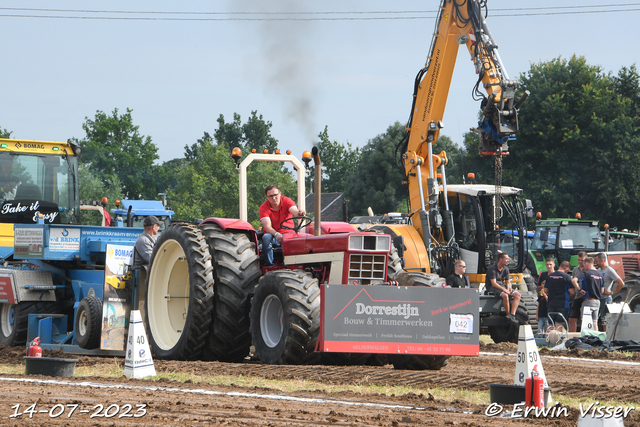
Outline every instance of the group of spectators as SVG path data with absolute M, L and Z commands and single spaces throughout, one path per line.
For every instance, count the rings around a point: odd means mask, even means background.
M 540 331 L 547 331 L 551 319 L 555 323 L 565 324 L 567 318 L 569 332 L 576 332 L 578 320 L 584 307 L 589 307 L 594 331 L 599 330 L 598 321 L 603 319 L 607 311 L 606 304 L 612 302 L 612 295 L 616 293 L 624 286 L 624 282 L 609 264 L 605 253 L 600 253 L 593 257 L 588 256 L 584 250 L 578 253 L 578 264 L 569 276 L 570 265 L 568 261 L 561 262 L 557 272 L 555 268 L 555 260 L 551 257 L 546 260 L 547 271 L 541 273 L 538 279 L 538 303 L 537 318 Z M 606 330 L 606 325 L 601 325 L 602 330 Z M 575 296 L 572 303 L 571 296 Z
M 585 250 L 578 253 L 578 264 L 569 276 L 570 266 L 568 261 L 561 262 L 557 271 L 553 256 L 546 260 L 546 271 L 542 272 L 538 279 L 537 291 L 539 296 L 536 317 L 540 331 L 547 331 L 551 318 L 555 324 L 563 324 L 572 332 L 577 332 L 577 323 L 585 306 L 590 309 L 594 330 L 607 330 L 602 321 L 607 312 L 606 304 L 612 302 L 612 295 L 618 292 L 625 284 L 613 268 L 608 265 L 607 255 L 601 252 L 594 257 L 587 256 Z M 508 320 L 516 325 L 520 323 L 515 317 L 521 296 L 518 291 L 512 289 L 509 270 L 507 266 L 509 262 L 509 254 L 500 253 L 496 264 L 489 267 L 486 274 L 485 288 L 487 293 L 499 296 L 502 300 Z M 455 272 L 446 278 L 446 282 L 449 287 L 456 288 L 470 287 L 469 278 L 465 273 L 466 263 L 458 259 L 455 263 Z M 597 326 L 600 320 L 601 326 Z M 572 296 L 576 297 L 571 301 Z
M 497 263 L 489 267 L 486 274 L 485 288 L 487 293 L 499 296 L 502 300 L 508 320 L 517 326 L 519 322 L 515 316 L 519 303 L 521 295 L 517 290 L 513 290 L 511 283 L 510 272 L 507 266 L 510 260 L 508 253 L 499 253 Z M 469 276 L 465 274 L 466 264 L 463 260 L 457 260 L 454 264 L 455 272 L 446 278 L 447 286 L 454 288 L 470 288 Z

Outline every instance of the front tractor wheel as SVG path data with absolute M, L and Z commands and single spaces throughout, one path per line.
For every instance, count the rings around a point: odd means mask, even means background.
M 252 340 L 258 357 L 263 363 L 274 364 L 306 364 L 318 362 L 321 353 L 314 353 L 319 334 L 320 322 L 320 293 L 318 281 L 309 274 L 299 271 L 277 270 L 265 274 L 260 280 L 251 303 L 250 320 Z
M 103 300 L 95 296 L 89 296 L 82 299 L 78 306 L 75 322 L 75 338 L 81 348 L 88 349 L 94 349 L 99 347 L 101 336 L 101 328 Z
M 175 223 L 165 229 L 158 237 L 151 259 L 146 300 L 146 320 L 151 348 L 155 356 L 160 359 L 194 360 L 200 357 L 208 338 L 213 306 L 213 280 L 211 258 L 205 238 L 197 227 L 187 223 Z
M 23 301 L 16 304 L 12 304 L 6 303 L 0 304 L 0 345 L 17 346 L 23 346 L 26 344 L 28 325 L 28 315 L 42 313 L 53 314 L 58 313 L 59 306 L 57 302 L 53 301 Z

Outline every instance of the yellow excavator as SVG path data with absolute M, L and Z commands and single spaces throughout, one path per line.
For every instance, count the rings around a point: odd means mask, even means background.
M 405 136 L 396 149 L 397 159 L 405 174 L 409 192 L 410 214 L 358 217 L 351 221 L 392 235 L 399 259 L 394 262 L 394 268 L 403 283 L 440 286 L 451 273 L 456 259 L 465 259 L 471 284 L 483 292 L 486 271 L 491 264 L 495 264 L 499 252 L 508 252 L 511 260 L 509 267 L 513 281 L 523 292 L 523 298 L 516 316 L 521 323 L 531 323 L 535 330 L 535 293 L 525 292 L 536 289 L 525 270 L 526 250 L 526 214 L 532 215 L 532 203 L 520 199 L 521 189 L 501 185 L 502 157 L 509 152 L 508 142 L 514 139 L 518 126 L 518 110 L 528 95 L 527 91 L 516 101 L 518 81 L 510 79 L 498 53 L 498 48 L 486 23 L 486 0 L 443 0 L 438 13 L 435 30 L 426 64 L 418 73 L 415 81 L 412 105 Z M 497 179 L 493 184 L 446 185 L 447 153 L 433 153 L 433 145 L 438 139 L 458 51 L 461 45 L 465 45 L 478 77 L 473 89 L 473 99 L 481 101 L 482 118 L 472 130 L 478 134 L 480 155 L 494 157 Z M 517 341 L 518 328 L 507 321 L 499 298 L 484 295 L 481 299 L 481 322 L 496 341 Z M 507 230 L 509 239 L 504 239 Z

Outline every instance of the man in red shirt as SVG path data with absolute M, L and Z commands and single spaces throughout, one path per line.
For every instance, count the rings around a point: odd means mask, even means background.
M 265 193 L 267 200 L 259 207 L 259 214 L 260 220 L 263 226 L 262 249 L 264 256 L 265 266 L 269 266 L 273 265 L 273 246 L 280 246 L 282 242 L 282 233 L 294 231 L 280 228 L 283 222 L 288 218 L 295 216 L 304 216 L 306 212 L 297 208 L 296 204 L 288 197 L 282 196 L 280 188 L 276 185 L 270 185 L 265 189 Z M 285 226 L 294 227 L 293 220 L 289 220 L 283 223 Z

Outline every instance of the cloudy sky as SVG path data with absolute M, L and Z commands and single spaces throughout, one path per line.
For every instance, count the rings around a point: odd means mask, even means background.
M 150 136 L 159 149 L 160 162 L 184 156 L 184 145 L 193 143 L 206 132 L 214 132 L 220 113 L 230 122 L 234 113 L 240 114 L 244 123 L 253 109 L 273 123 L 272 135 L 280 141 L 280 149 L 308 150 L 326 125 L 331 139 L 361 147 L 393 123 L 407 121 L 415 75 L 423 67 L 431 41 L 439 1 L 393 0 L 260 1 L 256 0 L 170 2 L 166 1 L 55 1 L 5 0 L 0 5 L 2 67 L 0 82 L 0 125 L 19 139 L 53 140 L 82 139 L 85 117 L 93 118 L 96 111 L 133 110 L 133 119 L 142 135 Z M 618 2 L 611 6 L 600 0 L 528 1 L 488 0 L 489 25 L 511 79 L 530 69 L 530 64 L 575 54 L 586 56 L 588 64 L 601 66 L 606 73 L 639 62 L 637 25 L 640 21 L 640 3 Z M 476 75 L 466 53 L 461 48 L 449 96 L 442 133 L 460 143 L 462 134 L 475 124 L 478 104 L 470 98 Z

